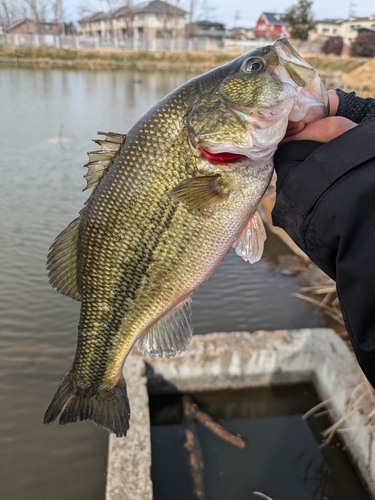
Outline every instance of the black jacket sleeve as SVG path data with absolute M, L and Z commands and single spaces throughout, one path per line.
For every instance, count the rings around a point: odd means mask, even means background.
M 359 364 L 370 382 L 375 388 L 375 119 L 366 120 L 366 113 L 359 109 L 363 119 L 356 115 L 357 121 L 362 123 L 326 144 L 309 141 L 295 141 L 281 145 L 275 156 L 275 168 L 278 176 L 276 202 L 272 216 L 274 225 L 282 227 L 297 244 L 325 273 L 335 280 L 345 323 Z

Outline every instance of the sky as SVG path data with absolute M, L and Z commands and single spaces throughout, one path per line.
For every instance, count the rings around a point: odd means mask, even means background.
M 198 17 L 222 23 L 229 29 L 234 26 L 238 26 L 250 28 L 255 26 L 255 23 L 262 11 L 279 13 L 283 13 L 290 7 L 296 4 L 298 0 L 267 0 L 260 5 L 253 0 L 201 0 L 200 4 L 205 4 L 209 7 Z M 375 13 L 375 0 L 314 0 L 312 7 L 312 11 L 316 20 L 320 20 L 330 18 L 347 18 L 350 13 L 357 17 L 365 17 Z M 70 21 L 76 21 L 79 17 L 78 5 L 83 3 L 82 0 L 65 0 L 65 6 L 66 18 Z M 189 0 L 179 0 L 178 4 L 182 9 L 188 10 Z M 102 5 L 98 10 L 106 10 L 106 2 L 103 0 Z M 134 4 L 141 3 L 141 0 L 133 0 Z M 176 0 L 170 1 L 170 3 L 176 4 Z

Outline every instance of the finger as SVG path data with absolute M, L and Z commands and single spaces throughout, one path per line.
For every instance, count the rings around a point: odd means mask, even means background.
M 332 116 L 336 115 L 339 103 L 339 98 L 336 92 L 336 90 L 330 90 L 326 93 L 328 93 L 329 102 L 330 106 L 330 116 Z
M 297 122 L 293 122 L 289 121 L 288 124 L 287 130 L 285 135 L 286 137 L 294 135 L 302 131 L 304 128 L 306 124 L 301 121 Z
M 282 143 L 294 140 L 312 140 L 325 143 L 337 137 L 347 131 L 356 126 L 356 124 L 350 120 L 342 117 L 330 117 L 307 124 L 301 132 L 285 138 Z

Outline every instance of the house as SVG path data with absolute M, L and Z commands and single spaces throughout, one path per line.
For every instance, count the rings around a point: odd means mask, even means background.
M 81 35 L 91 37 L 96 37 L 103 38 L 101 37 L 111 36 L 111 30 L 106 31 L 106 21 L 107 15 L 102 12 L 98 12 L 91 15 L 87 16 L 83 18 L 78 21 L 79 28 L 78 29 L 78 33 Z
M 225 25 L 217 22 L 213 22 L 205 20 L 197 21 L 186 26 L 186 31 L 189 38 L 201 39 L 205 38 L 214 39 L 222 41 L 226 37 L 226 32 Z
M 315 28 L 311 35 L 311 39 L 317 36 L 323 36 L 327 37 L 334 36 L 338 36 L 342 38 L 345 45 L 350 45 L 357 37 L 358 31 L 361 29 L 375 30 L 375 15 L 371 15 L 373 16 L 357 18 L 352 16 L 347 19 L 325 19 L 316 22 Z
M 342 36 L 345 45 L 349 45 L 357 38 L 358 32 L 361 29 L 375 30 L 375 15 L 370 15 L 372 16 L 359 18 L 355 17 L 351 17 L 345 21 L 343 28 L 344 28 Z
M 315 27 L 313 33 L 319 36 L 331 37 L 334 36 L 342 36 L 343 32 L 342 27 L 346 20 L 342 19 L 324 19 L 316 22 Z
M 27 18 L 23 18 L 22 20 L 17 21 L 5 28 L 5 34 L 14 34 L 27 35 L 33 34 L 52 35 L 56 36 L 62 34 L 63 29 L 61 23 L 51 22 L 37 22 L 33 20 Z
M 186 21 L 185 21 L 186 11 L 161 0 L 152 0 L 134 6 L 133 10 L 125 6 L 115 10 L 111 13 L 97 13 L 79 20 L 79 34 L 86 36 L 94 36 L 107 39 L 112 38 L 125 39 L 131 37 L 141 40 L 149 40 L 159 38 L 169 39 L 176 38 L 174 39 L 184 38 Z
M 134 13 L 134 34 L 136 38 L 149 40 L 153 38 L 176 39 L 184 38 L 186 22 L 185 19 L 187 12 L 181 9 L 161 0 L 153 0 L 142 5 L 135 6 Z
M 228 35 L 230 39 L 237 40 L 254 40 L 255 38 L 254 32 L 254 28 L 236 27 L 234 27 L 228 31 Z
M 255 26 L 254 30 L 254 34 L 255 38 L 260 38 L 266 40 L 275 40 L 281 36 L 286 34 L 289 32 L 290 28 L 288 23 L 282 20 L 282 14 L 263 12 L 258 19 Z

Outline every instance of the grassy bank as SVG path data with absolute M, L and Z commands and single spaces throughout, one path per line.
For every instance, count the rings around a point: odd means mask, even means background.
M 238 51 L 216 52 L 172 52 L 101 49 L 102 50 L 86 49 L 60 49 L 45 47 L 34 48 L 30 47 L 15 47 L 1 46 L 0 51 L 0 63 L 9 63 L 27 65 L 46 65 L 88 67 L 93 68 L 114 67 L 112 68 L 132 67 L 150 69 L 158 68 L 163 69 L 175 68 L 180 69 L 194 69 L 201 68 L 205 70 L 215 67 L 228 61 L 242 53 Z M 340 72 L 347 73 L 364 64 L 364 60 L 357 58 L 346 58 L 334 56 L 308 54 L 304 56 L 313 67 L 325 72 Z
M 225 53 L 221 52 L 212 53 L 200 52 L 169 52 L 103 49 L 99 50 L 87 49 L 60 49 L 44 47 L 37 48 L 25 47 L 0 47 L 0 63 L 26 65 L 84 67 L 88 67 L 92 69 L 111 68 L 167 69 L 200 69 L 205 70 L 215 67 L 228 61 L 240 54 L 240 52 Z

